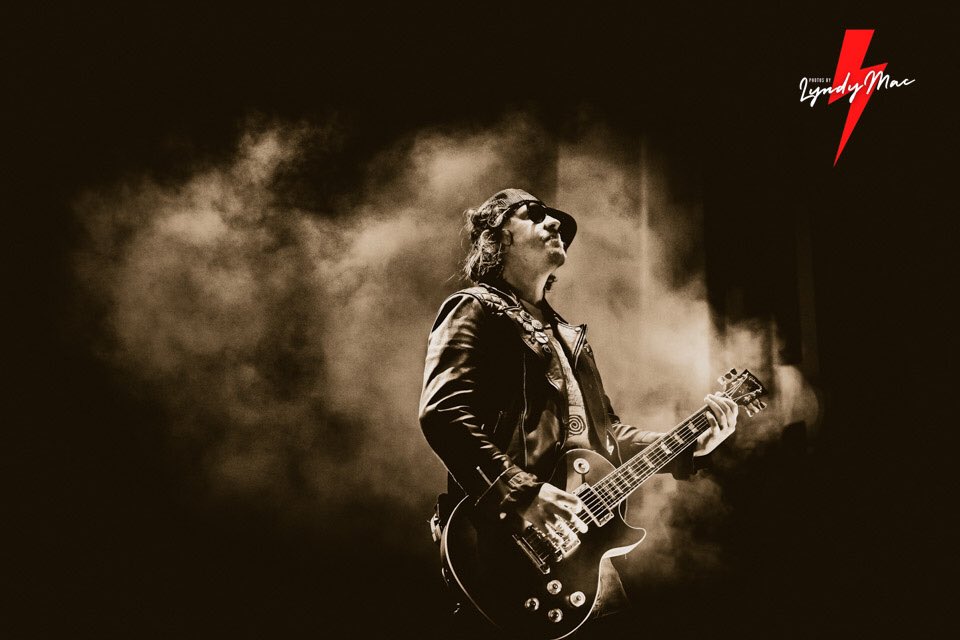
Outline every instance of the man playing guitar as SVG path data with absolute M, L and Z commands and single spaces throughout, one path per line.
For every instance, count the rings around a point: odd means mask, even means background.
M 591 347 L 586 340 L 586 326 L 568 324 L 546 301 L 556 270 L 563 265 L 578 227 L 571 215 L 546 206 L 542 201 L 521 189 L 505 189 L 466 214 L 471 243 L 463 272 L 475 285 L 457 292 L 443 302 L 428 340 L 419 422 L 428 442 L 449 471 L 448 493 L 441 497 L 435 522 L 439 534 L 455 504 L 462 503 L 481 531 L 489 521 L 516 532 L 530 531 L 560 550 L 600 521 L 583 496 L 547 481 L 565 452 L 588 449 L 617 466 L 664 435 L 621 423 L 604 391 Z M 661 469 L 683 479 L 695 471 L 701 456 L 709 453 L 735 430 L 739 404 L 722 394 L 707 395 L 702 430 Z M 627 603 L 618 575 L 608 557 L 599 562 L 599 581 L 588 618 L 598 618 L 622 609 Z M 529 571 L 536 575 L 537 553 L 533 542 L 526 549 L 533 561 Z M 498 622 L 475 597 L 465 594 L 488 619 Z M 541 605 L 537 597 L 524 599 L 526 609 L 535 610 Z M 454 567 L 444 573 L 449 583 L 459 581 Z M 549 610 L 550 620 L 565 614 Z M 548 577 L 549 567 L 543 562 L 539 568 Z

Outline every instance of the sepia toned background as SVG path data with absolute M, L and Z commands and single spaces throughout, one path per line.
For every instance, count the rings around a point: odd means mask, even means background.
M 23 542 L 8 547 L 7 600 L 18 637 L 443 637 L 445 609 L 437 553 L 426 524 L 445 472 L 420 435 L 416 414 L 426 337 L 441 299 L 458 288 L 464 210 L 506 186 L 522 187 L 578 217 L 580 230 L 551 301 L 571 321 L 586 322 L 608 392 L 624 421 L 664 431 L 694 410 L 729 367 L 750 368 L 771 387 L 771 405 L 713 455 L 713 467 L 687 483 L 658 477 L 631 501 L 631 520 L 649 530 L 646 542 L 619 565 L 644 632 L 691 636 L 837 636 L 882 626 L 924 627 L 908 608 L 932 596 L 940 529 L 927 510 L 939 499 L 933 436 L 939 422 L 916 414 L 936 401 L 927 364 L 951 344 L 938 302 L 950 261 L 945 166 L 937 162 L 941 131 L 932 42 L 917 33 L 927 14 L 866 15 L 743 8 L 720 11 L 464 10 L 456 13 L 370 6 L 351 11 L 321 9 L 51 10 L 24 15 L 9 76 L 16 88 L 11 250 L 13 350 L 9 529 Z M 917 84 L 875 96 L 836 167 L 831 166 L 846 107 L 799 104 L 798 79 L 832 74 L 844 27 L 875 26 L 874 48 L 895 77 L 918 77 Z

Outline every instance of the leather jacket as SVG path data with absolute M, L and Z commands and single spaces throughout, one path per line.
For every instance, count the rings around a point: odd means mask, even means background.
M 562 373 L 542 332 L 542 325 L 528 314 L 509 285 L 501 280 L 457 291 L 443 302 L 429 337 L 419 415 L 424 436 L 450 472 L 448 487 L 450 508 L 466 494 L 480 510 L 493 514 L 511 505 L 524 507 L 536 495 L 542 480 L 550 476 L 564 444 L 547 434 L 566 433 L 559 425 L 542 425 L 543 420 L 558 420 L 552 411 L 543 411 L 551 395 L 563 393 Z M 598 443 L 597 450 L 616 466 L 662 435 L 621 423 L 604 391 L 592 350 L 586 339 L 587 325 L 570 325 L 545 303 L 544 310 L 579 382 L 593 442 Z M 694 471 L 690 449 L 666 469 L 681 479 Z M 445 522 L 447 514 L 441 499 L 440 520 Z

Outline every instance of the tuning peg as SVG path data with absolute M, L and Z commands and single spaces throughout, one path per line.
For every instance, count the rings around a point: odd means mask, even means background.
M 751 405 L 747 405 L 744 407 L 745 413 L 746 413 L 748 417 L 751 417 L 757 412 L 753 410 Z
M 751 416 L 759 412 L 764 409 L 767 405 L 763 402 L 757 399 L 747 405 L 749 408 L 748 415 Z

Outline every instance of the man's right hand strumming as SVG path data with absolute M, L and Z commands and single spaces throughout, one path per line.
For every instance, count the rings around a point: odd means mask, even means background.
M 575 534 L 575 530 L 585 533 L 588 529 L 587 525 L 576 514 L 584 508 L 581 500 L 576 496 L 549 483 L 544 483 L 537 494 L 528 506 L 519 513 L 521 517 L 542 532 L 560 542 L 560 535 L 567 537 Z

